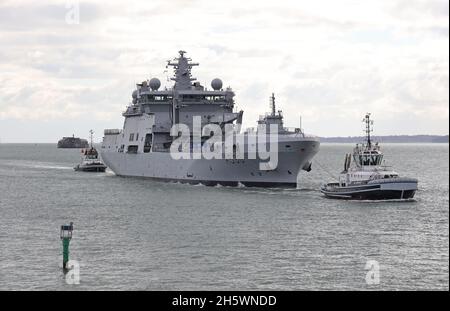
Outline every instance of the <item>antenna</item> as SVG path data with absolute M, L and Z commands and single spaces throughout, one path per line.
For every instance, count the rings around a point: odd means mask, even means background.
M 93 146 L 93 135 L 94 131 L 92 129 L 88 132 L 90 133 L 90 137 L 91 149 Z
M 366 113 L 365 118 L 362 120 L 365 124 L 365 130 L 367 146 L 370 148 L 371 146 L 371 140 L 370 133 L 373 132 L 373 122 L 374 121 L 370 120 L 370 113 Z
M 272 116 L 275 116 L 276 112 L 275 103 L 275 97 L 273 92 L 272 95 L 270 99 L 270 103 Z

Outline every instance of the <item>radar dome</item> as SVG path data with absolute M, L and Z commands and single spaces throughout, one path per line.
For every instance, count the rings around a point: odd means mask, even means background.
M 158 90 L 161 85 L 161 84 L 160 80 L 156 78 L 152 78 L 149 83 L 151 89 L 154 91 Z
M 132 93 L 132 98 L 135 99 L 136 99 L 138 94 L 137 90 L 134 90 Z
M 212 80 L 211 83 L 212 88 L 217 91 L 218 89 L 219 91 L 222 87 L 222 81 L 220 79 L 216 78 Z

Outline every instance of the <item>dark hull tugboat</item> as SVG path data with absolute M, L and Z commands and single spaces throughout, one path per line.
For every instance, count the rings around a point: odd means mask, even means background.
M 361 145 L 357 144 L 353 151 L 353 155 L 347 153 L 344 163 L 344 169 L 339 176 L 339 182 L 325 184 L 321 188 L 321 192 L 330 198 L 368 200 L 410 199 L 413 198 L 417 189 L 418 180 L 414 178 L 399 177 L 398 173 L 392 170 L 383 164 L 383 154 L 378 143 L 373 144 L 370 137 L 373 121 L 370 120 L 370 114 L 366 114 L 364 120 L 366 127 L 366 142 Z
M 93 172 L 105 172 L 105 171 L 107 167 L 99 158 L 97 150 L 93 147 L 92 137 L 93 133 L 92 129 L 90 132 L 91 136 L 91 141 L 90 148 L 85 149 L 81 151 L 82 153 L 82 162 L 74 167 L 75 172 L 76 171 Z

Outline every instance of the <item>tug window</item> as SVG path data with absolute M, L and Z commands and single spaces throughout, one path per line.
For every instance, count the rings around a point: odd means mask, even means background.
M 134 139 L 134 133 L 131 133 L 129 137 L 129 141 L 133 141 Z

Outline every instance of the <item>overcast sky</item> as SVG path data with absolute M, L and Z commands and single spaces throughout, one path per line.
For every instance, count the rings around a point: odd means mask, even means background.
M 123 121 L 121 113 L 129 102 L 136 83 L 156 76 L 167 86 L 166 60 L 175 57 L 181 48 L 201 66 L 193 68 L 193 76 L 208 88 L 212 79 L 218 77 L 235 90 L 237 107 L 244 110 L 244 126 L 254 126 L 258 116 L 269 110 L 269 95 L 275 92 L 279 109 L 284 111 L 286 126 L 298 126 L 300 114 L 306 132 L 322 136 L 346 136 L 363 134 L 361 121 L 365 112 L 371 112 L 375 120 L 375 135 L 406 134 L 449 134 L 449 0 L 296 1 L 197 1 L 193 0 L 99 1 L 79 2 L 79 22 L 77 22 L 77 1 L 46 1 L 0 0 L 0 142 L 56 142 L 60 137 L 73 134 L 86 138 L 91 127 L 96 133 L 96 141 L 100 141 L 104 128 L 121 128 Z

